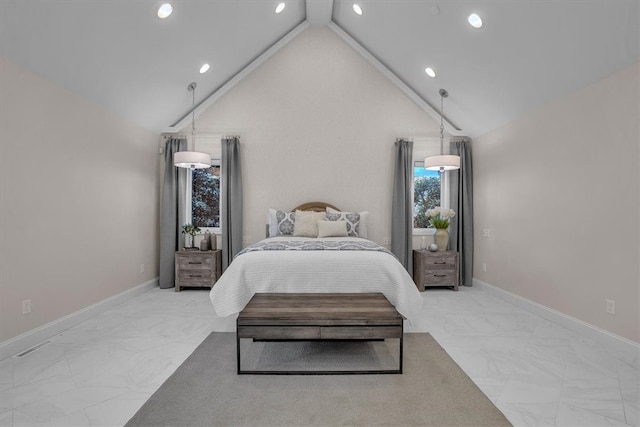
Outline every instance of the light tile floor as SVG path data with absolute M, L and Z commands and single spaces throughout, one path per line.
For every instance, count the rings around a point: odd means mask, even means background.
M 594 342 L 532 314 L 477 288 L 461 288 L 459 292 L 432 290 L 423 293 L 424 303 L 422 320 L 406 329 L 430 332 L 435 338 L 515 426 L 638 426 L 640 422 L 640 367 L 629 365 Z M 49 344 L 20 359 L 11 358 L 0 361 L 0 426 L 122 426 L 212 330 L 214 321 L 207 291 L 190 290 L 177 293 L 172 290 L 154 289 L 52 338 Z

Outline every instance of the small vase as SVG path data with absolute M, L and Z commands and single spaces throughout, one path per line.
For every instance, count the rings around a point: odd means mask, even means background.
M 438 247 L 438 251 L 443 251 L 447 250 L 448 243 L 449 239 L 449 234 L 447 230 L 445 229 L 437 229 L 435 234 L 434 236 L 434 240 Z

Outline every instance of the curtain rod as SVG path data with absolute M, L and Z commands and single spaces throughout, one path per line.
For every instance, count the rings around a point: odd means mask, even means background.
M 187 138 L 187 135 L 183 134 L 174 134 L 164 133 L 160 135 L 162 136 L 161 137 L 165 139 L 174 138 Z
M 240 135 L 223 135 L 215 133 L 213 134 L 198 134 L 197 133 L 196 138 L 203 138 L 215 136 L 219 136 L 222 138 L 236 138 L 240 139 Z M 189 136 L 190 135 L 182 134 L 162 133 L 161 136 L 162 137 L 166 139 L 171 138 L 188 138 Z

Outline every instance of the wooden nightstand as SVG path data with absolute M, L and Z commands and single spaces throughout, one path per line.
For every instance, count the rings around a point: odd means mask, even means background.
M 423 250 L 413 250 L 413 278 L 418 290 L 423 291 L 428 287 L 443 286 L 448 286 L 453 287 L 454 292 L 458 290 L 458 253 L 453 251 L 443 251 L 433 252 L 423 249 Z
M 213 287 L 215 283 L 219 278 L 221 274 L 221 250 L 215 250 L 213 251 L 179 251 L 175 253 L 175 291 L 179 292 L 182 287 Z

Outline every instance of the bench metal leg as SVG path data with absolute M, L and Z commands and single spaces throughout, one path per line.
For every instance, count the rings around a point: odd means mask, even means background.
M 399 339 L 399 351 L 398 370 L 358 370 L 348 371 L 344 370 L 336 371 L 276 371 L 246 370 L 242 370 L 241 365 L 241 361 L 240 338 L 238 333 L 236 333 L 237 359 L 237 375 L 245 375 L 249 374 L 254 375 L 368 375 L 391 374 L 403 374 L 403 345 L 404 347 L 403 333 Z

